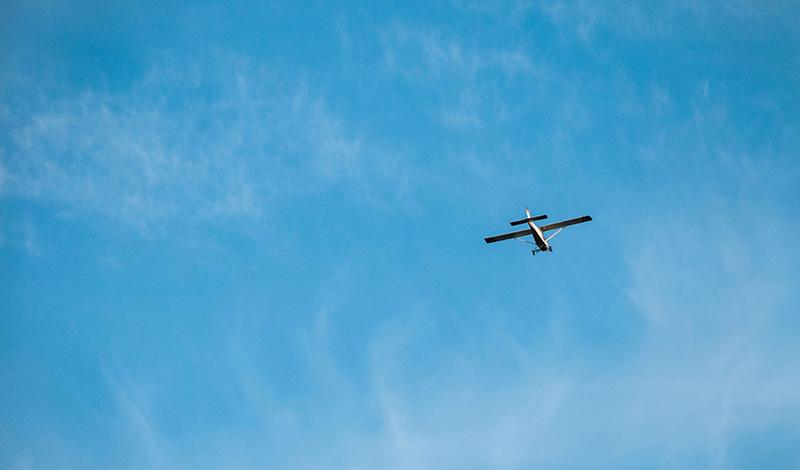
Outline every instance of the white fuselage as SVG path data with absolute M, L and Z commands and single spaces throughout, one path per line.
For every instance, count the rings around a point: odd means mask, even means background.
M 532 232 L 532 235 L 536 244 L 541 251 L 548 251 L 549 246 L 543 235 L 542 231 L 532 221 L 528 220 L 528 224 Z M 528 215 L 530 219 L 530 215 L 528 214 Z

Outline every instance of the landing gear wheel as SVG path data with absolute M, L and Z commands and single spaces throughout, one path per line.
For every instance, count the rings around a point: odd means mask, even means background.
M 536 253 L 536 250 L 532 250 L 531 252 L 534 257 Z

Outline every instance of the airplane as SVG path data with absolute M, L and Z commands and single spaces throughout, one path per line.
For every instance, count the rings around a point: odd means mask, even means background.
M 525 211 L 527 218 L 510 222 L 511 226 L 527 224 L 529 228 L 519 231 L 485 238 L 485 242 L 488 244 L 510 239 L 516 239 L 528 243 L 532 243 L 526 240 L 522 240 L 519 238 L 528 235 L 532 235 L 536 248 L 531 251 L 534 256 L 537 252 L 553 252 L 552 247 L 548 242 L 566 227 L 577 224 L 587 222 L 593 219 L 588 215 L 538 227 L 534 222 L 540 220 L 547 219 L 547 215 L 532 216 L 528 208 L 526 206 Z M 544 232 L 555 230 L 557 231 L 545 238 Z

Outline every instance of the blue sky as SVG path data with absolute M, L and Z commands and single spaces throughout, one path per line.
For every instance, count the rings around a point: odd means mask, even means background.
M 340 2 L 3 2 L 0 12 L 0 468 L 795 468 L 800 466 L 800 311 L 797 232 L 800 228 L 800 6 L 795 2 L 591 2 L 465 1 L 368 4 Z M 512 241 L 487 247 L 482 237 L 505 231 L 526 205 L 555 219 L 591 214 L 596 220 L 554 238 L 555 253 L 531 257 L 528 246 Z

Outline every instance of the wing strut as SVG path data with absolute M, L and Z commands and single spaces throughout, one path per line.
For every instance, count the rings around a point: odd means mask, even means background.
M 552 234 L 545 238 L 545 242 L 546 242 L 553 238 L 558 234 L 565 228 L 563 227 L 559 228 L 558 229 L 558 230 Z

